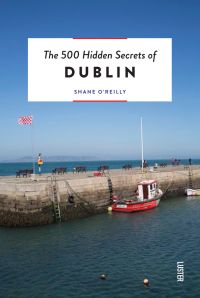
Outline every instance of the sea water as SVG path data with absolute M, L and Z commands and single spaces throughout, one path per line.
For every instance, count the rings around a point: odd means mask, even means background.
M 21 298 L 55 297 L 76 298 L 86 297 L 99 298 L 166 297 L 199 297 L 200 287 L 200 198 L 187 199 L 186 197 L 168 199 L 162 199 L 158 208 L 147 211 L 130 214 L 116 213 L 95 215 L 84 219 L 78 219 L 63 223 L 31 228 L 0 228 L 0 297 Z M 177 282 L 177 262 L 184 262 L 184 282 Z M 144 278 L 148 278 L 150 283 L 148 287 L 143 285 Z M 100 280 L 100 274 L 107 274 L 107 280 Z
M 85 161 L 63 162 L 45 162 L 44 160 L 44 163 L 41 168 L 42 168 L 42 173 L 51 173 L 53 169 L 61 167 L 67 167 L 68 172 L 72 172 L 74 167 L 79 166 L 86 166 L 87 170 L 90 171 L 96 171 L 100 165 L 107 165 L 111 169 L 120 169 L 126 164 L 130 164 L 134 167 L 138 167 L 142 164 L 140 160 L 108 160 L 104 161 L 98 160 L 100 161 Z M 33 168 L 33 164 L 31 162 L 27 163 L 0 163 L 0 176 L 4 176 L 15 175 L 17 170 L 27 169 L 31 169 Z M 159 166 L 159 164 L 164 163 L 171 164 L 171 160 L 148 160 L 148 165 L 151 166 L 155 165 L 156 162 Z M 195 159 L 197 160 L 192 160 L 192 164 L 200 164 L 200 159 Z M 188 160 L 181 160 L 181 165 L 188 165 Z M 36 173 L 38 173 L 38 167 L 36 163 L 35 162 Z

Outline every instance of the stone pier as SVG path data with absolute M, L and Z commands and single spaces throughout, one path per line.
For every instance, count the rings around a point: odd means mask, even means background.
M 112 194 L 116 195 L 121 198 L 132 196 L 136 190 L 138 182 L 147 179 L 156 179 L 160 187 L 164 193 L 163 199 L 170 196 L 184 195 L 185 191 L 189 184 L 189 169 L 182 166 L 180 167 L 169 167 L 162 169 L 157 169 L 152 172 L 148 171 L 142 174 L 140 169 L 128 170 L 112 170 L 101 177 L 94 177 L 92 172 L 81 174 L 74 174 L 70 173 L 62 175 L 51 175 L 45 174 L 28 178 L 0 177 L 0 225 L 5 226 L 32 226 L 36 225 L 49 224 L 54 222 L 55 218 L 52 206 L 52 199 L 51 186 L 56 176 L 56 181 L 61 217 L 62 222 L 74 218 L 83 217 L 105 211 L 110 203 L 110 198 Z M 200 166 L 193 166 L 192 171 L 192 182 L 194 188 L 200 188 Z

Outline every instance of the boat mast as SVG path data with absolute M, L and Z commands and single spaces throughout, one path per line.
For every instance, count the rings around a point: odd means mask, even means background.
M 144 159 L 143 146 L 143 127 L 142 116 L 141 119 L 141 152 L 142 166 L 142 174 L 143 172 Z

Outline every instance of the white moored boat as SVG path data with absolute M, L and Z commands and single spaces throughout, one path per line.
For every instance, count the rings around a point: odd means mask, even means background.
M 186 195 L 189 196 L 200 196 L 200 189 L 186 189 Z

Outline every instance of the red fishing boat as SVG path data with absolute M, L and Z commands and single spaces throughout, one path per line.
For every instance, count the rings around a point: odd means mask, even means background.
M 151 209 L 156 207 L 159 205 L 160 199 L 163 193 L 157 186 L 157 184 L 155 180 L 145 180 L 141 182 L 138 185 L 137 195 L 131 199 L 126 199 L 120 200 L 115 197 L 113 201 L 112 208 L 113 211 L 124 212 L 130 212 L 143 211 Z

